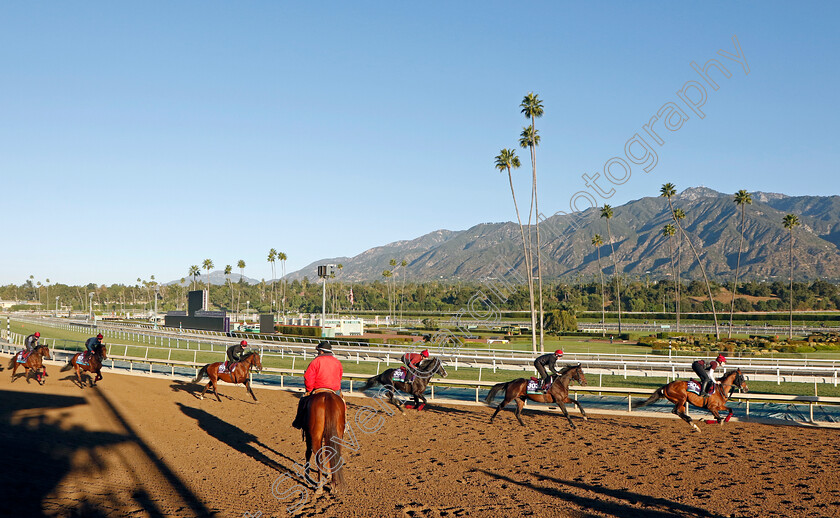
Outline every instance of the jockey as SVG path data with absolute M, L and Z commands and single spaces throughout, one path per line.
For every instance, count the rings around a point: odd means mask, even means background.
M 560 348 L 553 353 L 545 354 L 538 357 L 534 360 L 534 365 L 541 376 L 542 380 L 542 387 L 545 388 L 548 383 L 549 379 L 546 368 L 548 368 L 555 374 L 559 374 L 555 367 L 557 360 L 562 357 L 564 353 Z
M 343 370 L 342 363 L 332 354 L 332 347 L 327 341 L 322 341 L 315 347 L 318 355 L 309 365 L 305 371 L 304 378 L 306 392 L 299 402 L 296 418 L 293 423 L 293 427 L 300 429 L 303 425 L 304 410 L 308 396 L 318 389 L 328 389 L 340 393 Z
M 94 349 L 102 344 L 103 336 L 100 332 L 96 337 L 91 337 L 85 342 L 86 354 L 85 358 L 87 359 L 94 353 Z
M 714 382 L 713 376 L 715 369 L 726 362 L 726 358 L 720 353 L 717 358 L 709 362 L 708 367 L 703 359 L 692 362 L 692 368 L 696 374 L 701 378 L 701 387 L 700 396 L 704 397 L 708 395 L 708 390 Z
M 241 361 L 243 355 L 248 344 L 246 340 L 242 340 L 239 344 L 231 346 L 227 349 L 228 362 L 226 362 L 226 367 L 229 367 L 233 363 Z
M 427 349 L 417 353 L 413 353 L 409 352 L 404 354 L 400 360 L 405 364 L 405 369 L 412 375 L 406 379 L 407 384 L 413 382 L 419 369 L 420 362 L 429 357 L 429 352 Z
M 35 334 L 31 334 L 26 337 L 23 344 L 25 348 L 27 357 L 36 347 L 40 346 L 38 342 L 40 337 L 40 333 L 38 332 L 33 333 Z

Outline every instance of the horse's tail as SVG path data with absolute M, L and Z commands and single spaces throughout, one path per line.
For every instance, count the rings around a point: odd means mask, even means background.
M 9 369 L 13 368 L 17 357 L 17 354 L 14 354 L 10 360 L 8 367 Z
M 632 403 L 632 408 L 640 408 L 651 404 L 657 401 L 663 397 L 663 391 L 664 387 L 663 387 L 656 390 L 647 400 L 641 401 L 637 401 Z
M 197 374 L 194 380 L 193 379 L 193 383 L 198 383 L 206 374 L 207 376 L 207 370 L 209 366 L 209 364 L 202 367 Z
M 336 409 L 327 409 L 325 413 L 325 421 L 324 438 L 325 454 L 329 455 L 330 463 L 329 472 L 332 477 L 333 489 L 338 490 L 344 483 L 342 466 L 344 462 L 341 453 L 341 443 L 338 434 L 343 433 L 338 424 L 339 409 L 344 403 L 337 398 L 331 398 L 335 403 Z M 316 451 L 316 463 L 318 461 Z M 336 453 L 332 454 L 333 450 Z
M 485 404 L 491 404 L 497 393 L 502 390 L 506 390 L 507 386 L 510 382 L 504 382 L 495 385 L 491 388 L 489 393 L 485 399 Z
M 72 356 L 68 361 L 60 370 L 60 372 L 64 372 L 69 370 L 73 368 L 73 360 L 76 356 Z
M 380 378 L 380 374 L 376 374 L 378 375 L 372 377 L 367 380 L 365 384 L 361 389 L 363 391 L 367 390 L 378 384 L 382 384 L 382 383 L 379 378 Z

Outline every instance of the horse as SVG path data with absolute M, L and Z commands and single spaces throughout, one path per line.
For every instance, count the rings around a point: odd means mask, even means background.
M 95 386 L 97 381 L 103 379 L 101 372 L 102 363 L 107 357 L 106 349 L 104 344 L 100 343 L 93 348 L 93 354 L 87 355 L 87 365 L 79 364 L 79 360 L 87 351 L 80 352 L 73 355 L 65 366 L 61 368 L 61 372 L 67 371 L 74 368 L 81 389 L 85 387 L 81 377 L 81 371 L 85 371 L 96 374 L 96 377 L 90 381 L 91 387 Z
M 43 358 L 52 359 L 49 350 L 47 346 L 40 344 L 36 346 L 23 363 L 17 361 L 18 357 L 22 352 L 16 354 L 12 357 L 8 367 L 12 369 L 11 379 L 14 381 L 17 367 L 20 365 L 25 368 L 25 378 L 28 383 L 30 373 L 35 372 L 38 383 L 42 385 L 45 381 L 41 379 L 47 376 L 46 368 L 43 364 Z
M 221 402 L 217 390 L 217 381 L 220 380 L 234 384 L 244 383 L 248 392 L 253 398 L 256 403 L 257 399 L 251 388 L 249 372 L 253 366 L 258 370 L 262 370 L 262 366 L 259 354 L 253 351 L 243 354 L 241 361 L 235 363 L 234 369 L 220 374 L 219 369 L 225 362 L 216 362 L 205 365 L 199 371 L 192 383 L 197 383 L 206 375 L 210 380 L 198 398 L 204 399 L 204 395 L 210 386 L 212 385 L 214 393 L 218 401 Z
M 446 377 L 447 373 L 439 358 L 428 358 L 420 363 L 415 370 L 409 369 L 408 373 L 415 374 L 414 379 L 410 382 L 396 381 L 392 378 L 396 368 L 388 369 L 379 374 L 368 379 L 361 391 L 369 389 L 377 384 L 384 386 L 387 391 L 389 401 L 399 409 L 401 413 L 405 413 L 402 407 L 394 397 L 395 389 L 410 394 L 414 399 L 413 407 L 420 411 L 427 403 L 424 393 L 431 376 L 438 374 L 442 377 Z
M 342 467 L 344 463 L 341 453 L 341 442 L 345 428 L 345 419 L 346 407 L 344 402 L 334 391 L 327 389 L 316 389 L 308 398 L 306 416 L 302 432 L 306 445 L 306 478 L 317 487 L 316 494 L 322 493 L 323 489 L 322 475 L 331 479 L 331 490 L 336 493 L 344 484 Z M 318 476 L 317 481 L 310 478 L 308 474 L 312 467 L 310 462 L 313 452 L 315 453 L 315 471 Z
M 714 394 L 702 397 L 687 390 L 688 381 L 674 381 L 658 389 L 647 400 L 631 404 L 633 408 L 640 408 L 651 404 L 664 397 L 675 404 L 673 412 L 699 432 L 700 428 L 695 425 L 685 411 L 687 402 L 699 408 L 704 408 L 712 413 L 718 424 L 729 421 L 733 414 L 733 410 L 725 406 L 727 401 L 736 387 L 744 392 L 748 392 L 746 380 L 739 368 L 718 378 L 719 385 Z M 718 414 L 722 410 L 728 411 L 728 415 L 724 419 Z
M 564 366 L 558 375 L 552 375 L 553 380 L 547 392 L 543 394 L 527 394 L 528 379 L 521 378 L 508 382 L 500 383 L 493 386 L 484 401 L 490 405 L 497 393 L 504 390 L 505 394 L 504 400 L 497 407 L 490 419 L 491 424 L 499 411 L 511 401 L 515 400 L 517 407 L 514 413 L 521 426 L 525 426 L 520 416 L 526 398 L 534 401 L 546 403 L 556 403 L 569 422 L 572 428 L 576 428 L 564 404 L 571 402 L 579 409 L 584 420 L 588 419 L 583 408 L 577 400 L 568 396 L 570 383 L 573 379 L 581 385 L 586 385 L 586 381 L 581 364 Z

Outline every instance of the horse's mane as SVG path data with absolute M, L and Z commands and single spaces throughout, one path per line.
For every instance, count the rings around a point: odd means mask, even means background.
M 249 357 L 255 354 L 255 352 L 254 351 L 250 351 L 245 353 L 241 356 L 241 360 L 243 361 Z
M 560 372 L 559 370 L 559 375 L 561 376 L 574 369 L 580 367 L 580 364 L 570 364 L 561 368 Z
M 436 357 L 429 357 L 428 359 L 424 360 L 419 364 L 424 367 L 430 365 L 434 364 L 434 362 L 440 362 L 440 360 Z
M 735 369 L 724 374 L 717 378 L 717 381 L 720 382 L 724 381 L 726 378 L 734 375 L 737 376 L 739 369 Z

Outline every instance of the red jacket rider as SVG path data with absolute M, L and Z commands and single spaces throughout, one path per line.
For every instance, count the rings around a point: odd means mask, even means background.
M 320 342 L 316 348 L 319 354 L 309 365 L 305 372 L 304 377 L 306 393 L 308 394 L 319 388 L 325 388 L 336 391 L 341 389 L 340 385 L 343 372 L 343 367 L 339 360 L 333 356 L 331 344 L 325 342 Z

